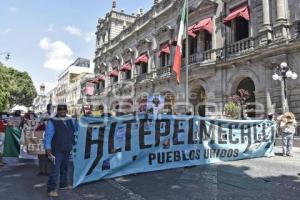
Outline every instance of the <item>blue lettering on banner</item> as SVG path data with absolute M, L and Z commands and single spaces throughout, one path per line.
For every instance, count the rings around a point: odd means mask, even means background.
M 157 116 L 149 115 L 139 115 L 135 117 L 124 116 L 115 118 L 109 117 L 104 118 L 84 117 L 80 118 L 79 128 L 76 138 L 73 162 L 74 162 L 74 187 L 84 183 L 136 173 L 154 171 L 180 167 L 214 163 L 219 162 L 274 155 L 273 150 L 275 137 L 276 127 L 273 122 L 266 120 L 245 120 L 241 121 L 233 120 L 215 120 L 194 116 L 184 116 L 162 115 Z

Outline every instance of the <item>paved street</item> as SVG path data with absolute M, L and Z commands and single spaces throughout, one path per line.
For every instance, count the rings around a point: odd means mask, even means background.
M 276 147 L 276 153 L 278 156 L 271 158 L 263 158 L 239 161 L 223 164 L 185 168 L 133 175 L 98 182 L 81 186 L 71 191 L 60 191 L 60 197 L 56 199 L 89 200 L 105 199 L 114 200 L 125 199 L 140 200 L 151 199 L 160 200 L 187 199 L 193 200 L 200 199 L 240 199 L 290 199 L 299 199 L 300 191 L 300 176 L 296 176 L 300 171 L 300 148 L 295 148 L 295 155 L 293 158 L 283 157 L 279 156 L 280 149 Z M 45 177 L 36 176 L 37 171 L 37 167 L 34 163 L 26 162 L 0 168 L 0 199 L 11 200 L 34 200 L 49 199 L 46 194 L 45 189 Z

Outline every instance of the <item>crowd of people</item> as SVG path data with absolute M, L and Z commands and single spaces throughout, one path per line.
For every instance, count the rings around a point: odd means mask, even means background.
M 68 185 L 68 163 L 73 146 L 74 135 L 78 128 L 77 118 L 68 117 L 67 113 L 68 111 L 66 104 L 62 104 L 57 106 L 56 114 L 52 117 L 50 117 L 50 113 L 43 117 L 39 117 L 33 112 L 29 112 L 22 116 L 20 112 L 18 111 L 11 115 L 5 117 L 3 114 L 0 120 L 0 167 L 4 165 L 3 157 L 10 156 L 8 152 L 13 150 L 10 149 L 13 144 L 18 146 L 17 150 L 21 158 L 22 152 L 26 152 L 25 133 L 29 131 L 43 131 L 44 133 L 43 143 L 44 147 L 44 152 L 36 155 L 39 161 L 39 171 L 38 175 L 48 175 L 47 190 L 49 196 L 54 197 L 58 197 L 57 189 L 69 189 L 73 188 Z M 292 157 L 293 139 L 296 132 L 297 124 L 295 116 L 292 112 L 286 112 L 275 120 L 273 114 L 268 114 L 268 120 L 273 120 L 277 125 L 278 129 L 278 133 L 282 138 L 282 150 L 283 156 L 287 156 Z M 19 143 L 9 143 L 7 138 L 10 137 L 10 129 L 14 129 Z M 114 113 L 115 116 L 122 115 L 122 113 Z M 90 115 L 92 113 L 86 113 L 86 115 Z M 59 185 L 57 185 L 58 179 L 59 181 Z
M 39 171 L 38 175 L 47 175 L 49 170 L 48 169 L 49 164 L 45 154 L 31 155 L 28 154 L 27 151 L 25 138 L 26 132 L 35 131 L 45 131 L 47 121 L 48 117 L 37 116 L 34 112 L 30 111 L 24 114 L 21 114 L 21 111 L 18 110 L 13 113 L 9 114 L 3 112 L 0 119 L 0 166 L 4 166 L 5 164 L 3 157 L 14 157 L 18 156 L 20 158 L 34 158 L 38 157 L 39 163 L 39 167 L 40 171 Z

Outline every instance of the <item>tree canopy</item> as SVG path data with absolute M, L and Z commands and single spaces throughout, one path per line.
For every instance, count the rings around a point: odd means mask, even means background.
M 27 107 L 31 106 L 33 101 L 37 94 L 33 82 L 31 78 L 27 72 L 21 72 L 13 68 L 11 68 L 4 66 L 1 62 L 0 65 L 0 111 L 2 111 L 8 108 L 10 108 L 17 104 L 27 106 Z

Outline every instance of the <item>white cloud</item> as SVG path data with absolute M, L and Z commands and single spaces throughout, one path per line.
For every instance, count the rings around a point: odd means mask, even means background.
M 54 31 L 54 27 L 55 25 L 54 24 L 50 24 L 48 28 L 48 32 L 53 32 Z
M 71 34 L 78 36 L 81 36 L 81 30 L 78 28 L 74 26 L 69 26 L 71 25 L 67 26 L 63 29 L 66 31 Z
M 89 42 L 95 39 L 95 33 L 93 32 L 89 32 L 91 33 L 85 33 L 85 37 L 84 38 L 86 42 Z
M 39 45 L 42 49 L 46 51 L 46 55 L 45 55 L 47 59 L 44 64 L 44 67 L 47 68 L 59 71 L 64 69 L 71 64 L 73 60 L 72 55 L 73 57 L 73 53 L 70 47 L 63 42 L 62 41 L 58 41 L 50 42 L 52 41 L 48 38 L 42 38 L 39 43 Z
M 9 10 L 11 13 L 15 13 L 18 12 L 19 8 L 14 7 L 10 7 Z
M 39 43 L 39 45 L 42 49 L 47 50 L 49 49 L 50 44 L 50 40 L 47 38 L 42 38 Z

